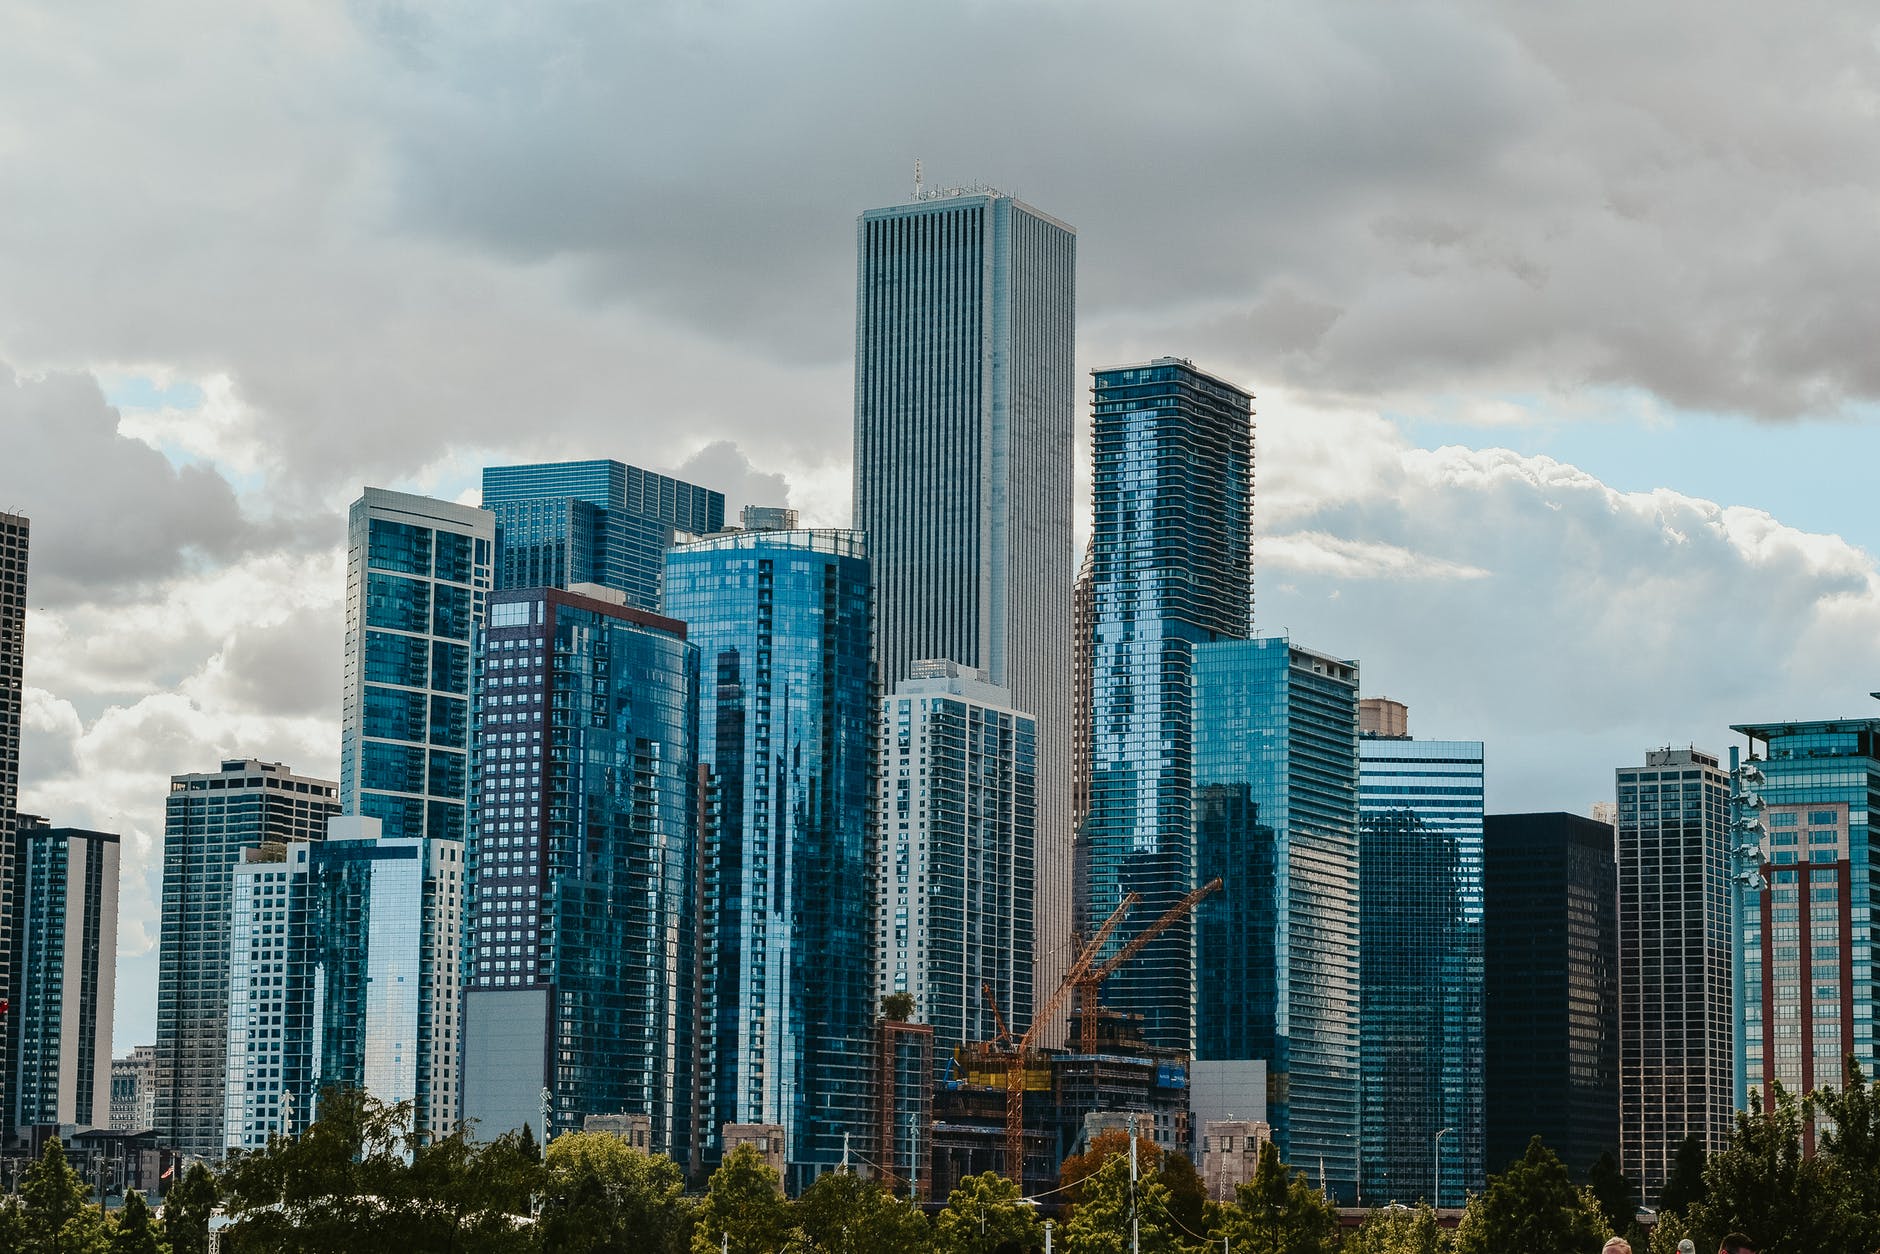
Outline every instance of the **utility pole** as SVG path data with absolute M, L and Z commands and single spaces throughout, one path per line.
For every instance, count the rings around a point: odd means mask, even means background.
M 1139 1233 L 1139 1222 L 1137 1200 L 1138 1163 L 1136 1133 L 1136 1118 L 1132 1115 L 1128 1121 L 1128 1127 L 1130 1158 L 1130 1185 L 1131 1245 L 1132 1254 L 1140 1254 Z

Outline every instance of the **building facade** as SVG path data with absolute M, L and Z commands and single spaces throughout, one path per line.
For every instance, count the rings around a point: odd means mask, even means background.
M 230 908 L 234 874 L 245 849 L 264 844 L 323 840 L 328 820 L 339 811 L 338 788 L 333 782 L 296 775 L 281 764 L 238 759 L 222 761 L 220 771 L 174 776 L 166 804 L 155 1055 L 156 1129 L 162 1142 L 211 1161 L 223 1154 L 229 984 Z
M 1273 638 L 1194 645 L 1193 686 L 1195 847 L 1200 881 L 1222 878 L 1223 890 L 1195 907 L 1197 1061 L 1264 1060 L 1268 1087 L 1266 1117 L 1283 1157 L 1294 1163 L 1323 1163 L 1327 1187 L 1340 1202 L 1355 1203 L 1358 1180 L 1359 1089 L 1358 666 Z
M 472 645 L 482 625 L 492 574 L 496 521 L 485 510 L 369 487 L 349 514 L 346 640 L 343 674 L 340 799 L 345 813 L 378 819 L 386 837 L 466 840 L 471 756 Z
M 484 468 L 481 504 L 495 516 L 500 540 L 495 584 L 503 589 L 562 588 L 593 583 L 625 594 L 630 607 L 657 612 L 664 551 L 678 533 L 707 534 L 724 529 L 724 494 L 611 460 L 592 460 Z
M 1581 1181 L 1601 1154 L 1618 1151 L 1619 1078 L 1617 944 L 1617 877 L 1611 826 L 1570 813 L 1487 815 L 1484 840 L 1486 1169 L 1492 1176 L 1523 1155 L 1532 1136 L 1540 1135 Z
M 22 710 L 26 596 L 30 534 L 29 520 L 18 515 L 0 512 L 0 971 L 11 970 L 14 957 L 13 919 L 13 836 L 17 813 Z M 0 1144 L 11 1140 L 13 1132 L 13 1061 L 9 1031 L 0 1031 Z
M 960 1044 L 992 1040 L 997 1034 L 994 1013 L 981 991 L 989 986 L 1006 1021 L 1022 1033 L 1035 1015 L 1029 955 L 1034 947 L 1036 724 L 1030 716 L 1012 708 L 1009 693 L 953 662 L 919 663 L 882 703 L 878 879 L 882 891 L 877 946 L 881 994 L 906 993 L 913 996 L 917 1020 L 932 1027 L 933 1057 L 939 1067 Z
M 1690 748 L 1649 750 L 1642 765 L 1616 771 L 1619 958 L 1621 1168 L 1653 1200 L 1670 1176 L 1680 1144 L 1694 1134 L 1709 1152 L 1720 1148 L 1729 1134 L 1736 1105 L 1733 988 L 1733 870 L 1728 809 L 1729 779 L 1716 757 Z
M 138 1045 L 125 1056 L 114 1060 L 112 1064 L 110 1126 L 113 1130 L 130 1133 L 148 1132 L 155 1127 L 155 1087 L 154 1078 L 155 1048 L 151 1045 Z
M 1054 991 L 1068 968 L 1072 889 L 1070 644 L 1075 440 L 1075 235 L 1072 229 L 999 192 L 941 193 L 863 214 L 858 223 L 853 524 L 865 534 L 874 571 L 880 691 L 889 692 L 918 659 L 949 659 L 984 672 L 1038 722 L 1036 989 Z
M 12 1003 L 5 1019 L 13 1048 L 14 1125 L 76 1124 L 100 1128 L 109 1124 L 119 879 L 119 838 L 114 834 L 50 826 L 35 816 L 17 816 L 12 885 L 14 961 L 8 980 Z
M 1131 892 L 1140 895 L 1139 918 L 1155 920 L 1195 887 L 1192 659 L 1197 644 L 1247 638 L 1252 619 L 1251 520 L 1253 500 L 1252 396 L 1180 359 L 1160 358 L 1147 364 L 1093 371 L 1092 653 L 1088 807 L 1081 832 L 1088 849 L 1088 928 L 1109 915 Z M 1188 1051 L 1194 1049 L 1193 932 L 1190 920 L 1168 928 L 1106 982 L 1105 1002 L 1142 1017 L 1145 1039 L 1155 1047 Z
M 1371 1198 L 1460 1206 L 1485 1183 L 1483 874 L 1484 748 L 1482 742 L 1411 740 L 1402 718 L 1382 720 L 1396 735 L 1365 735 L 1360 742 L 1360 880 L 1362 1104 L 1364 1187 Z M 1441 1199 L 1435 1195 L 1439 1152 Z
M 579 1130 L 593 1117 L 644 1116 L 653 1148 L 686 1164 L 692 1147 L 698 822 L 698 656 L 680 623 L 600 597 L 538 588 L 495 593 L 480 663 L 480 761 L 477 779 L 466 1003 L 465 1110 L 487 1137 L 526 1123 L 542 1135 L 542 1094 L 548 1094 L 548 1132 Z
M 715 815 L 702 859 L 704 1037 L 696 1052 L 701 1076 L 710 1078 L 698 1104 L 707 1163 L 723 1156 L 716 1132 L 724 1124 L 781 1125 L 793 1191 L 872 1139 L 875 996 L 876 734 L 879 713 L 873 684 L 869 568 L 862 536 L 850 530 L 737 532 L 676 547 L 668 553 L 664 589 L 666 613 L 684 621 L 701 663 L 699 743 Z

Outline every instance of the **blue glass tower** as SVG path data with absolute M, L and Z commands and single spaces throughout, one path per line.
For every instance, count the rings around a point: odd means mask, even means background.
M 568 587 L 588 582 L 624 592 L 630 606 L 656 612 L 664 551 L 677 532 L 707 534 L 724 529 L 724 494 L 612 460 L 594 460 L 485 468 L 482 505 L 496 516 L 499 537 L 498 588 Z
M 541 1093 L 549 1094 L 549 1133 L 579 1129 L 588 1115 L 641 1114 L 651 1119 L 651 1147 L 685 1164 L 692 1150 L 697 782 L 698 655 L 681 623 L 616 603 L 550 588 L 494 593 L 479 665 L 480 732 L 467 968 L 465 1111 L 489 1137 L 527 1123 L 541 1134 Z
M 1252 623 L 1251 522 L 1253 487 L 1253 427 L 1250 395 L 1175 358 L 1093 372 L 1094 522 L 1090 564 L 1093 629 L 1090 683 L 1088 812 L 1081 826 L 1089 878 L 1079 895 L 1088 913 L 1087 928 L 1109 915 L 1129 892 L 1141 894 L 1138 924 L 1156 919 L 1196 885 L 1193 837 L 1192 650 L 1199 643 L 1247 638 Z M 1143 1017 L 1144 1037 L 1154 1047 L 1193 1050 L 1192 926 L 1173 926 L 1109 979 L 1103 994 L 1109 1004 Z
M 713 1078 L 701 1115 L 709 1162 L 719 1158 L 718 1129 L 727 1122 L 782 1125 L 789 1182 L 795 1189 L 841 1160 L 847 1133 L 857 1148 L 870 1144 L 875 991 L 875 742 L 878 712 L 873 696 L 869 570 L 862 538 L 853 531 L 799 530 L 737 533 L 674 547 L 666 558 L 665 610 L 686 622 L 701 665 L 700 756 L 708 768 L 718 813 L 703 863 L 709 951 L 704 957 L 708 1024 L 699 1052 L 701 1072 Z
M 1485 1183 L 1483 882 L 1484 759 L 1482 742 L 1428 741 L 1367 735 L 1360 742 L 1360 879 L 1362 1116 L 1364 1191 L 1373 1199 L 1428 1200 L 1437 1206 L 1459 1206 Z M 1435 1198 L 1435 1156 L 1440 1151 L 1442 1198 Z
M 480 509 L 369 487 L 350 510 L 346 644 L 343 684 L 340 800 L 344 813 L 379 819 L 385 836 L 465 840 L 470 778 L 472 643 L 484 617 L 494 555 L 494 518 Z
M 1340 1201 L 1355 1202 L 1359 1127 L 1358 664 L 1318 654 L 1276 637 L 1193 646 L 1194 840 L 1200 879 L 1222 878 L 1223 890 L 1196 907 L 1196 1060 L 1265 1060 L 1268 1080 L 1267 1116 L 1282 1154 L 1292 1163 L 1323 1163 L 1328 1187 Z

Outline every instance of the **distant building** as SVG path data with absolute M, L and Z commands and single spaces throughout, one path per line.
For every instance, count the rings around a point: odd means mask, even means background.
M 983 674 L 950 662 L 915 662 L 910 677 L 882 702 L 878 957 L 881 992 L 912 994 L 918 1020 L 933 1026 L 935 1057 L 944 1061 L 961 1044 L 996 1037 L 996 1016 L 981 991 L 989 986 L 1005 1019 L 1022 1032 L 1034 1014 L 1031 964 L 1034 936 L 1036 721 L 1013 708 L 1009 692 L 984 682 Z
M 1484 749 L 1482 742 L 1409 739 L 1406 708 L 1393 701 L 1360 702 L 1360 718 L 1384 729 L 1360 740 L 1360 843 L 1361 1031 L 1365 1190 L 1373 1200 L 1430 1201 L 1433 1206 L 1460 1206 L 1485 1182 L 1483 873 Z M 1448 1128 L 1440 1142 L 1442 1199 L 1435 1198 L 1438 1133 Z M 1366 719 L 1365 706 L 1386 716 Z
M 1361 734 L 1368 737 L 1405 738 L 1409 737 L 1407 705 L 1387 698 L 1364 698 L 1359 701 L 1359 720 Z
M 495 467 L 483 470 L 482 506 L 494 515 L 501 536 L 496 585 L 504 589 L 569 588 L 578 584 L 595 584 L 625 593 L 629 606 L 656 613 L 664 552 L 678 533 L 707 534 L 724 529 L 726 501 L 722 493 L 611 460 L 593 460 Z
M 1225 1120 L 1206 1123 L 1201 1131 L 1201 1155 L 1197 1164 L 1208 1198 L 1229 1205 L 1235 1201 L 1237 1187 L 1254 1179 L 1262 1146 L 1272 1142 L 1272 1127 L 1263 1121 Z
M 786 1172 L 786 1154 L 788 1143 L 786 1131 L 782 1126 L 773 1124 L 744 1124 L 730 1123 L 721 1126 L 720 1137 L 724 1155 L 728 1155 L 736 1148 L 747 1144 L 753 1147 L 765 1164 L 778 1173 L 780 1184 Z
M 741 512 L 740 520 L 743 529 L 750 531 L 785 531 L 798 529 L 798 512 L 791 508 L 762 506 L 744 506 Z
M 24 516 L 0 512 L 0 894 L 9 893 L 13 882 L 13 836 L 17 814 L 27 581 L 30 523 Z M 12 1030 L 0 1030 L 0 1145 L 12 1140 L 15 1105 Z M 0 895 L 0 972 L 11 971 L 14 960 L 13 911 L 10 902 Z
M 1721 1148 L 1730 1134 L 1735 1108 L 1731 848 L 1728 807 L 1729 779 L 1714 756 L 1690 748 L 1648 751 L 1643 765 L 1616 771 L 1619 956 L 1621 1166 L 1650 1203 L 1669 1179 L 1680 1144 L 1694 1134 L 1709 1152 Z
M 230 910 L 234 873 L 245 849 L 261 845 L 324 839 L 328 819 L 339 811 L 336 784 L 297 775 L 281 764 L 231 758 L 218 771 L 174 776 L 166 805 L 154 1076 L 158 1141 L 200 1158 L 215 1160 L 223 1155 L 229 997 Z
M 580 1131 L 600 1133 L 616 1137 L 641 1152 L 650 1154 L 658 1152 L 653 1147 L 652 1117 L 646 1114 L 620 1113 L 616 1114 L 590 1114 L 583 1118 Z
M 1530 1138 L 1538 1134 L 1581 1180 L 1601 1154 L 1618 1149 L 1619 1076 L 1616 877 L 1613 829 L 1589 818 L 1569 813 L 1487 815 L 1485 827 L 1485 986 L 1486 1170 L 1495 1175 L 1524 1154 Z
M 112 1064 L 110 1126 L 114 1130 L 125 1132 L 145 1132 L 155 1127 L 155 1047 L 151 1045 L 138 1045 L 128 1055 L 114 1060 Z
M 99 1127 L 109 1124 L 117 933 L 120 848 L 115 834 L 52 826 L 33 816 L 19 815 L 13 846 L 11 900 L 14 962 L 7 981 L 12 1001 L 4 1023 L 14 1045 L 14 1125 L 77 1124 Z
M 1357 714 L 1358 666 L 1275 638 L 1194 646 L 1195 841 L 1199 881 L 1222 878 L 1224 889 L 1195 907 L 1197 1061 L 1264 1059 L 1268 1078 L 1267 1114 L 1282 1155 L 1291 1163 L 1323 1163 L 1328 1190 L 1339 1202 L 1355 1202 L 1358 1179 L 1360 1055 L 1359 1018 L 1359 768 Z

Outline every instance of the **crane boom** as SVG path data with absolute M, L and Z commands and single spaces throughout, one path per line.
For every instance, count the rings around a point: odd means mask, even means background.
M 1076 981 L 1078 985 L 1081 1020 L 1079 1047 L 1081 1053 L 1095 1053 L 1097 1013 L 1101 982 L 1139 952 L 1151 941 L 1187 914 L 1199 902 L 1222 887 L 1223 881 L 1218 877 L 1188 894 L 1101 965 L 1087 968 Z
M 997 1030 L 997 1035 L 994 1039 L 994 1045 L 1011 1040 L 1011 1034 L 1001 1011 L 993 990 L 988 982 L 982 982 L 981 989 L 982 997 L 992 1012 Z

